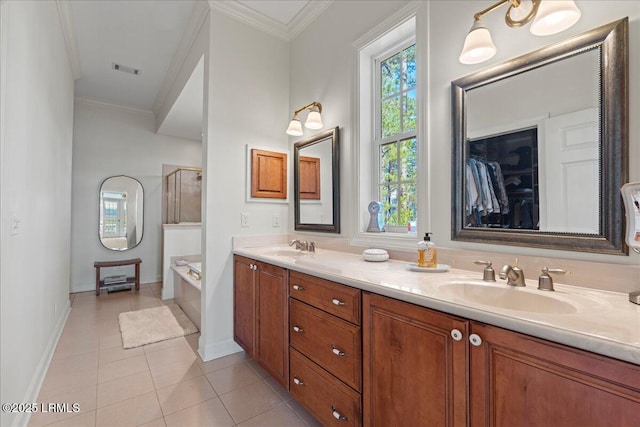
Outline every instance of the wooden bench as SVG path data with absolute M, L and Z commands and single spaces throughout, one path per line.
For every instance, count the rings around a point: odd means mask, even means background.
M 107 288 L 114 286 L 119 286 L 129 284 L 135 284 L 135 290 L 139 290 L 140 284 L 140 270 L 141 258 L 136 258 L 134 259 L 115 261 L 97 261 L 93 264 L 96 271 L 96 295 L 100 296 L 100 289 Z M 117 283 L 105 284 L 103 280 L 100 279 L 100 272 L 101 268 L 118 267 L 126 266 L 129 265 L 135 265 L 135 275 L 132 277 L 127 277 L 126 281 Z

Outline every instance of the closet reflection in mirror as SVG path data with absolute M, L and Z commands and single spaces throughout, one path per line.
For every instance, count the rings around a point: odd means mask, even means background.
M 594 83 L 600 81 L 600 63 L 598 49 L 592 50 L 467 92 L 467 140 L 469 157 L 466 162 L 466 226 L 534 230 L 571 233 L 599 234 L 600 167 L 599 163 L 600 143 L 600 87 Z
M 338 127 L 299 142 L 294 145 L 294 159 L 295 229 L 334 232 L 339 232 L 339 182 L 338 159 Z
M 453 190 L 452 240 L 624 255 L 628 252 L 623 240 L 622 209 L 619 189 L 628 179 L 628 18 L 624 18 L 452 81 Z M 476 169 L 473 161 L 482 163 L 486 170 Z M 479 180 L 484 171 L 486 183 Z
M 100 188 L 99 199 L 99 238 L 101 243 L 105 248 L 116 251 L 123 251 L 134 248 L 141 242 L 143 235 L 144 201 L 144 192 L 141 183 L 133 178 L 121 175 L 110 177 L 104 180 Z

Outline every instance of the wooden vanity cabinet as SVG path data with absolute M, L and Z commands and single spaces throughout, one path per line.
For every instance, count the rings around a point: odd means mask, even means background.
M 363 421 L 366 426 L 411 425 L 463 426 L 481 427 L 488 426 L 637 426 L 640 412 L 640 366 L 473 321 L 462 319 L 415 305 L 365 292 L 363 299 Z
M 363 293 L 363 420 L 365 426 L 465 426 L 467 422 L 466 392 L 467 350 L 466 341 L 468 322 L 459 318 L 393 299 L 369 293 Z
M 290 393 L 301 403 L 325 426 L 362 426 L 361 400 L 362 370 L 362 352 L 360 318 L 361 308 L 361 290 L 296 272 L 291 271 L 289 283 L 290 295 L 289 302 L 290 336 Z
M 511 426 L 520 425 L 543 426 L 638 426 L 640 421 L 640 366 L 491 326 L 470 321 L 472 337 L 470 348 L 470 404 L 471 426 Z
M 272 376 L 287 389 L 288 383 L 289 364 L 288 359 L 288 288 L 288 270 L 276 266 L 256 261 L 236 255 L 234 259 L 234 340 Z

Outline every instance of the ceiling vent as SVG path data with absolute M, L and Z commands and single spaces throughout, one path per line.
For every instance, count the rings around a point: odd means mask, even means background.
M 135 75 L 139 75 L 141 74 L 141 70 L 140 69 L 136 69 L 128 66 L 115 63 L 112 63 L 112 68 L 115 70 L 124 72 Z

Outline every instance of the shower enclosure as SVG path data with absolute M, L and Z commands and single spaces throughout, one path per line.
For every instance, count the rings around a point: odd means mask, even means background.
M 192 168 L 180 167 L 165 176 L 166 182 L 166 224 L 193 223 L 197 223 L 201 222 L 201 192 L 202 172 L 202 168 Z

